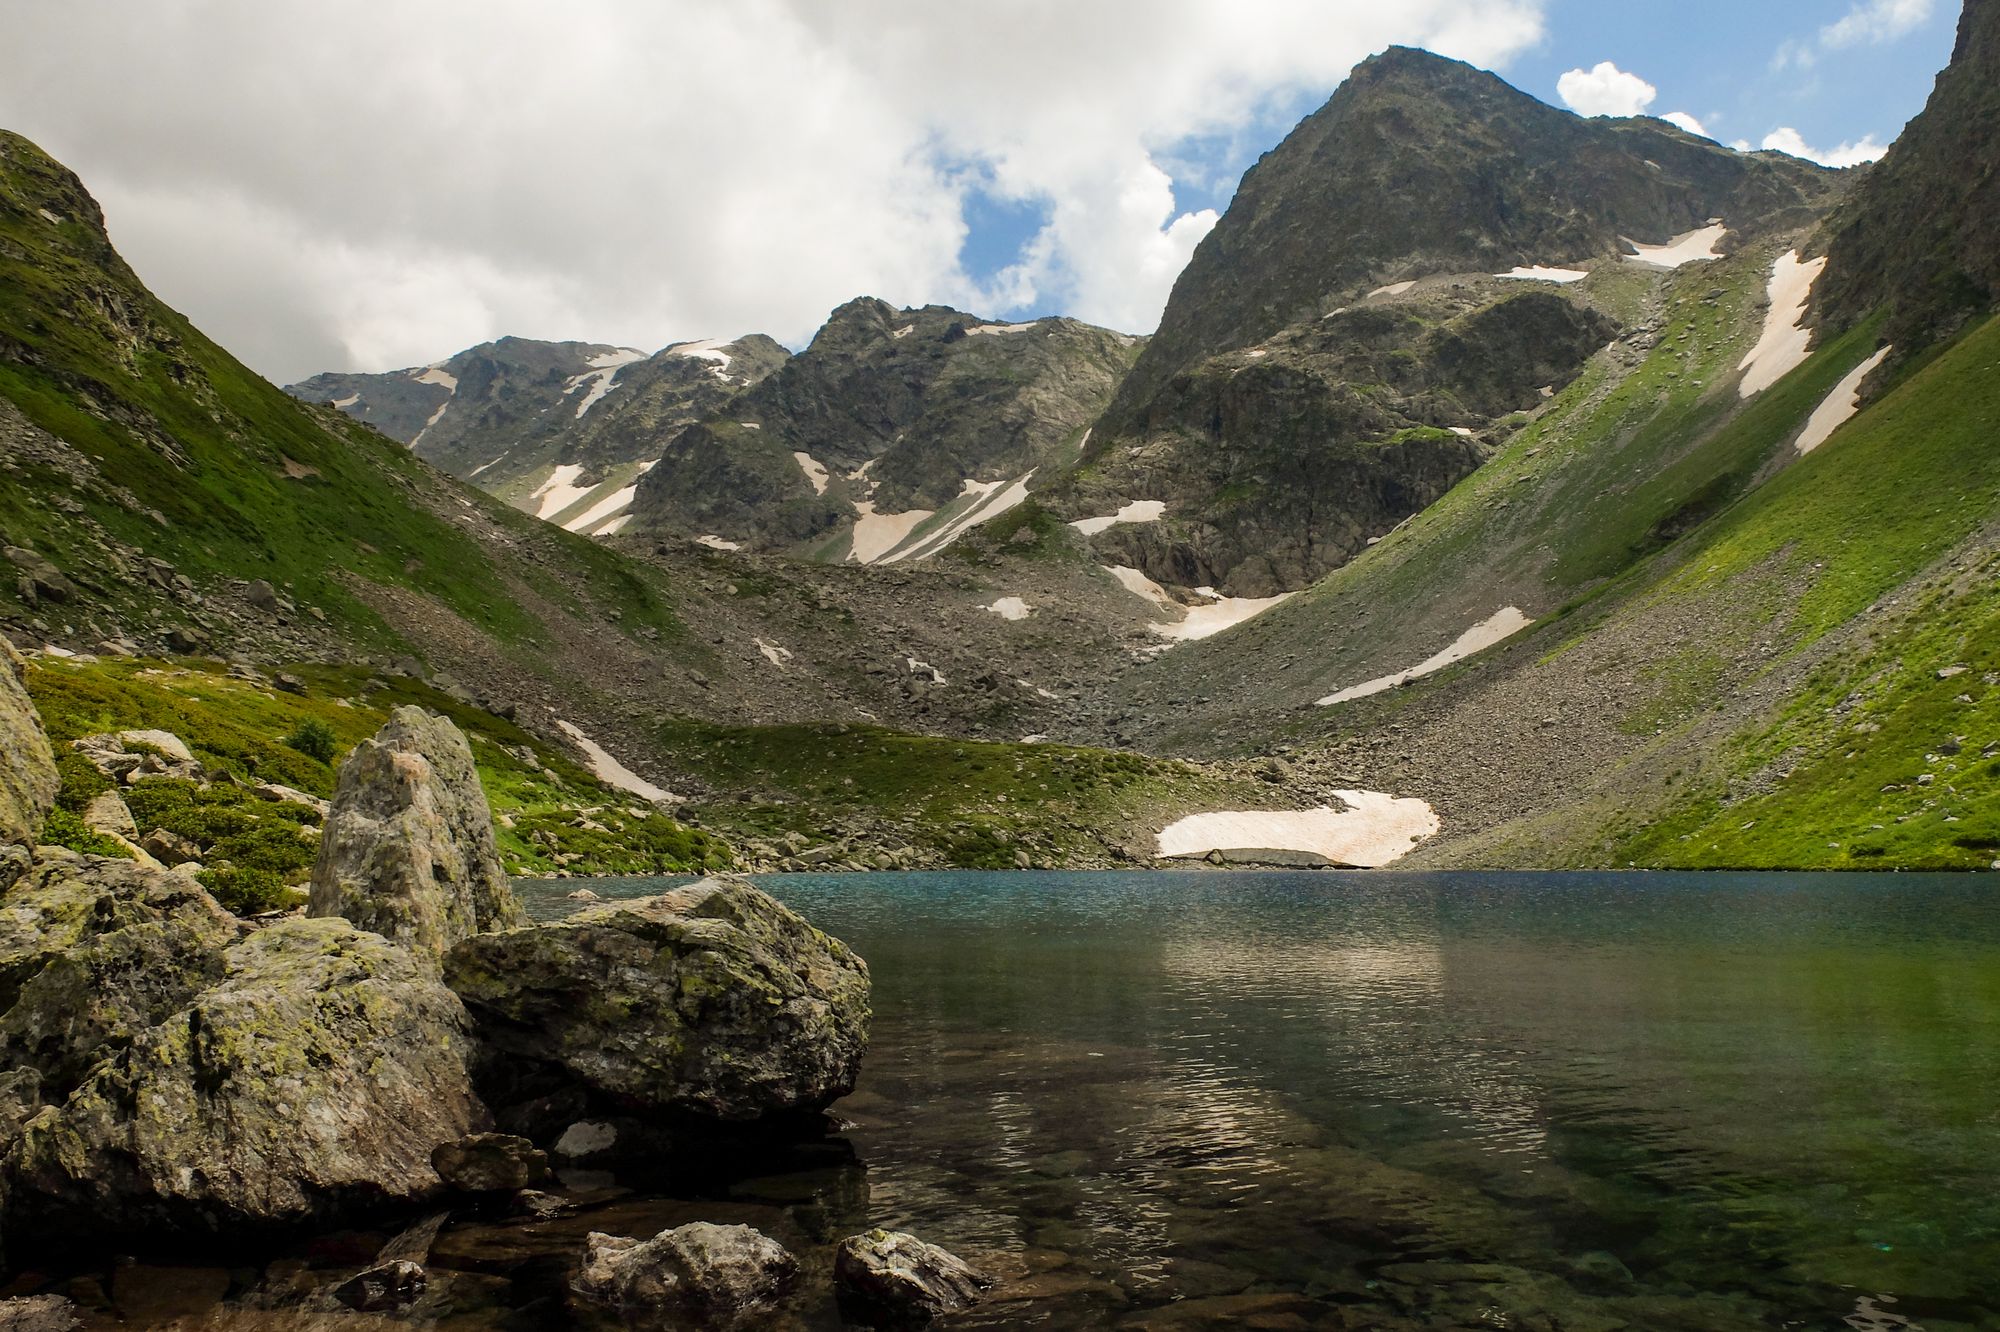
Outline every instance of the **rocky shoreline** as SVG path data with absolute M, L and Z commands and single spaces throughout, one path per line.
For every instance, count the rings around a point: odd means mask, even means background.
M 10 645 L 0 643 L 0 1227 L 12 1298 L 0 1301 L 0 1328 L 131 1326 L 55 1275 L 102 1255 L 234 1254 L 233 1264 L 370 1227 L 395 1233 L 331 1273 L 282 1265 L 224 1282 L 236 1326 L 276 1327 L 343 1310 L 398 1314 L 424 1324 L 469 1306 L 459 1271 L 432 1276 L 425 1265 L 449 1217 L 546 1221 L 576 1212 L 623 1167 L 658 1173 L 719 1153 L 743 1162 L 826 1138 L 828 1105 L 852 1090 L 868 1040 L 870 980 L 862 959 L 741 878 L 706 878 L 652 898 L 593 907 L 559 923 L 530 924 L 495 854 L 491 818 L 465 738 L 447 719 L 404 706 L 342 766 L 304 913 L 245 920 L 224 909 L 188 866 L 91 854 L 38 844 L 59 787 L 57 764 Z M 801 1281 L 798 1258 L 749 1226 L 690 1221 L 642 1237 L 587 1232 L 561 1273 L 562 1318 L 638 1327 L 763 1325 Z M 919 1321 L 977 1298 L 984 1280 L 959 1260 L 910 1236 L 872 1230 L 845 1240 L 831 1273 L 845 1316 L 866 1323 Z

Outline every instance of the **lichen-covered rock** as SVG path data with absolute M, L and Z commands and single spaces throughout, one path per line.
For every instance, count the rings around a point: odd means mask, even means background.
M 8 640 L 0 636 L 0 887 L 4 887 L 26 868 L 25 848 L 32 848 L 59 789 L 59 779 L 52 752 L 40 718 L 23 685 L 24 662 Z
M 527 1139 L 502 1133 L 473 1134 L 453 1143 L 441 1144 L 432 1154 L 432 1165 L 447 1187 L 459 1192 L 477 1194 L 517 1192 L 550 1179 L 547 1156 Z
M 128 785 L 147 777 L 165 777 L 182 780 L 202 781 L 206 772 L 183 740 L 173 733 L 155 729 L 136 729 L 87 736 L 71 742 L 71 746 L 105 776 Z
M 361 742 L 342 768 L 312 880 L 309 916 L 343 918 L 363 929 L 439 954 L 471 934 L 526 924 L 498 856 L 489 810 L 466 739 L 449 721 L 407 705 L 398 709 L 373 739 Z
M 87 888 L 91 874 L 110 868 L 108 888 L 128 895 L 84 922 L 84 935 L 21 984 L 16 1001 L 0 1020 L 0 1063 L 34 1069 L 41 1075 L 44 1097 L 68 1092 L 98 1061 L 127 1046 L 165 1016 L 185 1007 L 199 991 L 223 976 L 225 951 L 239 940 L 238 922 L 192 878 L 152 870 L 133 873 L 117 861 L 89 861 L 69 872 L 68 884 Z
M 351 1212 L 414 1201 L 439 1190 L 430 1152 L 485 1125 L 467 1070 L 469 1019 L 423 956 L 336 920 L 289 920 L 257 932 L 227 951 L 225 978 L 96 1068 L 63 1104 L 44 1109 L 28 1122 L 6 1160 L 11 1231 L 45 1241 L 71 1234 L 230 1233 L 333 1220 Z
M 989 1282 L 960 1258 L 911 1234 L 878 1229 L 845 1239 L 836 1250 L 834 1269 L 835 1284 L 843 1312 L 868 1322 L 894 1324 L 926 1323 L 939 1315 L 965 1309 L 978 1301 Z
M 446 958 L 446 979 L 473 1011 L 485 1057 L 498 1079 L 531 1086 L 535 1068 L 556 1073 L 622 1108 L 741 1122 L 776 1114 L 816 1110 L 852 1090 L 867 1037 L 870 983 L 865 962 L 746 881 L 719 878 L 700 881 L 663 895 L 591 908 L 564 922 L 474 937 L 458 945 Z
M 15 1006 L 24 986 L 54 960 L 93 939 L 135 926 L 185 917 L 191 920 L 230 919 L 192 877 L 144 867 L 129 860 L 82 855 L 59 848 L 40 848 L 29 872 L 0 894 L 0 1014 Z
M 582 1301 L 616 1314 L 627 1328 L 652 1329 L 695 1327 L 738 1328 L 761 1319 L 797 1278 L 798 1263 L 787 1250 L 749 1226 L 695 1223 L 662 1232 L 646 1242 L 594 1232 L 587 1235 L 585 1260 L 571 1287 Z

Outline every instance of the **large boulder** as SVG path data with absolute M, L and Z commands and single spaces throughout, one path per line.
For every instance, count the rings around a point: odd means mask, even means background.
M 60 785 L 52 751 L 39 715 L 24 687 L 24 662 L 8 640 L 0 636 L 0 888 L 9 884 L 23 871 Z
M 439 1191 L 431 1151 L 486 1125 L 467 1070 L 470 1021 L 424 956 L 339 921 L 294 919 L 261 930 L 227 951 L 225 978 L 94 1069 L 66 1101 L 34 1115 L 7 1157 L 8 1223 L 16 1237 L 46 1242 L 68 1236 L 263 1232 L 413 1202 Z
M 448 720 L 407 705 L 397 709 L 373 739 L 361 742 L 342 768 L 312 879 L 309 917 L 340 917 L 363 929 L 438 954 L 477 932 L 521 926 L 528 920 L 513 895 L 495 843 L 490 814 L 467 740 Z
M 940 1315 L 968 1308 L 979 1300 L 989 1281 L 958 1257 L 909 1233 L 877 1230 L 845 1239 L 835 1252 L 834 1281 L 843 1312 L 862 1322 L 895 1326 L 926 1323 Z
M 15 1006 L 25 985 L 56 959 L 94 939 L 132 926 L 181 918 L 197 921 L 211 918 L 221 909 L 190 876 L 146 868 L 130 860 L 82 855 L 60 848 L 41 847 L 29 872 L 0 893 L 0 1014 Z
M 571 1287 L 581 1301 L 616 1315 L 624 1327 L 637 1329 L 734 1328 L 760 1324 L 797 1277 L 798 1263 L 787 1250 L 749 1226 L 700 1223 L 665 1231 L 645 1241 L 593 1232 L 587 1236 L 584 1262 Z
M 20 984 L 13 1004 L 0 1019 L 0 1059 L 9 1068 L 31 1068 L 40 1076 L 44 1096 L 74 1087 L 98 1061 L 131 1044 L 165 1016 L 186 1007 L 198 992 L 223 977 L 225 952 L 240 939 L 238 922 L 191 877 L 144 869 L 119 860 L 79 857 L 44 864 L 0 900 L 0 909 L 28 900 L 46 905 L 62 896 L 88 905 L 68 915 L 75 939 Z
M 460 943 L 445 959 L 446 980 L 473 1011 L 488 1064 L 502 1085 L 526 1087 L 576 1082 L 617 1108 L 738 1122 L 819 1109 L 852 1089 L 867 1039 L 870 981 L 863 960 L 746 881 L 713 877 L 655 897 L 593 907 L 561 923 L 478 936 Z

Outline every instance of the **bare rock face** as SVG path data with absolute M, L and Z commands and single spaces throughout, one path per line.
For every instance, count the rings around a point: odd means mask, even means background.
M 474 1013 L 485 1058 L 501 1080 L 517 1087 L 579 1083 L 600 1099 L 623 1109 L 738 1123 L 820 1108 L 852 1090 L 867 1037 L 870 983 L 865 962 L 746 881 L 713 877 L 659 896 L 593 907 L 562 923 L 475 936 L 456 946 L 445 960 L 446 979 Z
M 60 785 L 52 752 L 40 718 L 23 685 L 24 663 L 9 641 L 0 636 L 0 888 L 11 883 L 23 870 Z
M 512 893 L 495 844 L 490 815 L 467 740 L 449 721 L 409 706 L 399 708 L 373 739 L 361 743 L 343 766 L 312 879 L 309 917 L 340 917 L 367 931 L 440 955 L 460 941 L 481 932 L 524 925 L 527 919 Z
M 266 928 L 227 950 L 224 978 L 94 1069 L 67 1100 L 31 1118 L 6 1159 L 10 1229 L 44 1241 L 63 1236 L 160 1232 L 228 1234 L 330 1220 L 361 1210 L 414 1202 L 439 1190 L 431 1151 L 485 1125 L 468 1072 L 469 1020 L 423 956 L 336 920 L 290 920 Z
M 844 1239 L 835 1254 L 834 1279 L 844 1314 L 875 1325 L 905 1325 L 927 1323 L 939 1315 L 965 1309 L 978 1301 L 989 1282 L 960 1258 L 909 1233 L 877 1230 Z
M 798 1264 L 787 1250 L 749 1226 L 692 1223 L 642 1241 L 594 1232 L 588 1235 L 584 1264 L 571 1285 L 581 1301 L 617 1315 L 625 1327 L 644 1329 L 700 1327 L 730 1329 L 756 1325 L 796 1279 Z

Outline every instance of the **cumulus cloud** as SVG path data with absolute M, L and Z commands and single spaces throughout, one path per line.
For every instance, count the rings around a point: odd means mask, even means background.
M 1660 118 L 1691 134 L 1704 138 L 1711 137 L 1703 122 L 1691 114 L 1682 111 L 1668 112 Z
M 1643 114 L 1658 96 L 1657 88 L 1639 76 L 1621 70 L 1612 62 L 1604 60 L 1589 70 L 1578 68 L 1565 73 L 1558 79 L 1558 94 L 1567 106 L 1584 116 L 1628 117 Z
M 1870 135 L 1857 142 L 1843 143 L 1834 149 L 1820 149 L 1810 146 L 1795 128 L 1781 127 L 1765 137 L 1762 144 L 1763 149 L 1780 152 L 1831 167 L 1846 168 L 1877 161 L 1887 153 L 1889 147 Z
M 0 122 L 28 134 L 79 171 L 105 204 L 115 239 L 159 292 L 272 377 L 421 363 L 503 333 L 657 346 L 676 339 L 760 330 L 800 344 L 834 305 L 863 292 L 901 303 L 948 301 L 992 314 L 1052 308 L 1136 332 L 1151 328 L 1178 272 L 1215 217 L 1179 204 L 1169 166 L 1190 139 L 1241 132 L 1271 107 L 1330 90 L 1359 58 L 1398 41 L 1493 65 L 1540 40 L 1545 0 L 1262 0 L 1243 8 L 1196 0 L 1019 0 L 1004 6 L 937 6 L 898 0 L 577 1 L 556 11 L 530 0 L 355 1 L 334 17 L 310 0 L 73 1 L 14 12 L 0 59 Z M 999 274 L 969 274 L 962 259 L 973 192 L 1028 209 L 1046 222 Z

